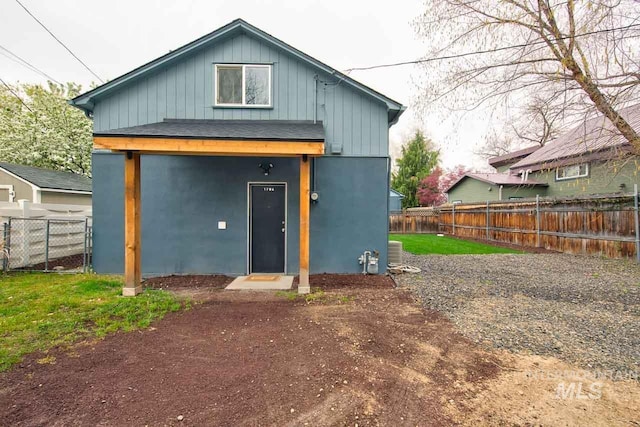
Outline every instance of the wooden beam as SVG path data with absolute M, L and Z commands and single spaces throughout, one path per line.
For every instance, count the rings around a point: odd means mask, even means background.
M 254 140 L 224 140 L 202 139 L 184 139 L 137 137 L 120 137 L 94 136 L 94 149 L 106 149 L 114 151 L 132 151 L 150 153 L 193 155 L 201 154 L 210 155 L 262 156 L 267 155 L 278 156 L 306 155 L 319 156 L 324 154 L 324 141 L 276 141 Z
M 124 197 L 125 219 L 125 264 L 124 268 L 125 272 L 123 294 L 125 296 L 134 296 L 142 292 L 141 277 L 141 212 L 140 164 L 140 154 L 136 153 L 126 153 L 125 157 L 124 182 L 125 180 Z
M 300 161 L 300 193 L 299 197 L 300 205 L 299 213 L 300 217 L 299 222 L 300 226 L 299 235 L 299 264 L 300 266 L 298 290 L 300 294 L 310 293 L 309 276 L 310 246 L 309 241 L 310 227 L 310 160 L 305 156 L 301 156 Z

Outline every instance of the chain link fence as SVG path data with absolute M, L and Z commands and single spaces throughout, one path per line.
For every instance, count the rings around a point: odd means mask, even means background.
M 72 219 L 55 219 L 17 218 L 11 217 L 3 224 L 2 245 L 2 266 L 5 271 L 13 270 L 32 271 L 53 271 L 86 272 L 91 264 L 91 253 L 92 231 L 88 218 Z

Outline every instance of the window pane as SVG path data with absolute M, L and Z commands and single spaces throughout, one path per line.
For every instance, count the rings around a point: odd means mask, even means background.
M 557 173 L 557 179 L 565 179 L 581 177 L 587 175 L 587 168 L 588 168 L 587 164 L 581 164 L 577 165 L 574 165 L 558 168 Z
M 565 176 L 570 177 L 574 177 L 579 175 L 579 171 L 580 167 L 579 165 L 573 165 L 568 167 L 567 166 Z
M 217 67 L 217 74 L 217 104 L 242 104 L 242 67 Z
M 245 94 L 246 104 L 251 105 L 269 105 L 270 94 L 269 69 L 268 67 L 257 67 L 247 66 L 245 70 L 246 87 Z

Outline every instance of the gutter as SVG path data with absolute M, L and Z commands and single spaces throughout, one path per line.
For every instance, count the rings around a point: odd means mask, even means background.
M 390 127 L 397 123 L 401 115 L 406 111 L 407 107 L 403 105 L 400 108 L 397 113 L 394 117 L 389 123 L 389 127 Z

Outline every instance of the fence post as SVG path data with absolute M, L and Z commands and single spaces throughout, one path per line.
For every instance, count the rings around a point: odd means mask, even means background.
M 12 222 L 12 218 L 10 217 L 9 216 L 7 224 L 8 228 L 7 237 L 5 241 L 6 247 L 7 271 L 11 268 L 11 242 Z
M 640 264 L 640 218 L 639 203 L 638 184 L 634 184 L 634 200 L 635 222 L 635 241 L 636 255 L 636 259 Z
M 487 240 L 491 240 L 490 237 L 490 207 L 489 200 L 487 200 L 486 203 L 486 238 Z
M 45 237 L 45 271 L 46 273 L 49 269 L 49 249 L 50 227 L 50 220 L 48 219 L 46 220 Z
M 88 235 L 87 237 L 88 231 L 88 218 L 85 217 L 84 230 L 84 239 L 83 260 L 83 273 L 86 273 L 87 269 L 87 260 L 88 256 L 87 252 L 88 246 Z
M 455 235 L 455 203 L 452 207 L 452 235 Z
M 5 272 L 7 271 L 8 263 L 8 223 L 4 222 L 6 223 L 3 223 L 3 248 L 2 259 L 3 271 Z
M 402 234 L 406 234 L 407 232 L 407 218 L 408 218 L 406 209 L 403 209 L 402 212 Z
M 541 221 L 540 211 L 539 196 L 537 193 L 536 198 L 536 243 L 537 247 L 541 247 L 540 219 Z

